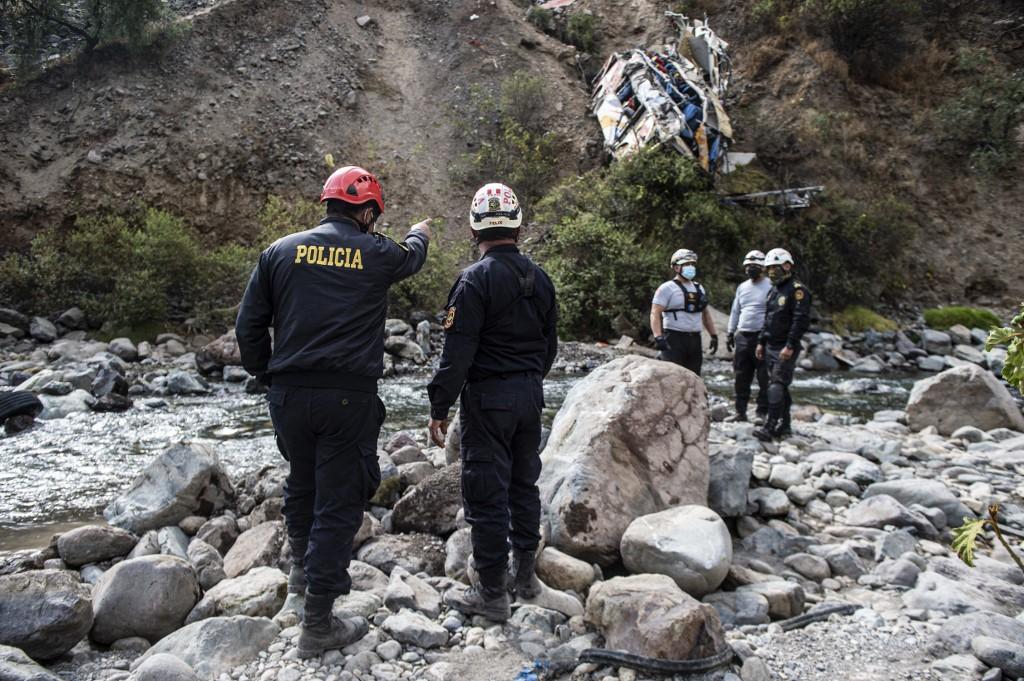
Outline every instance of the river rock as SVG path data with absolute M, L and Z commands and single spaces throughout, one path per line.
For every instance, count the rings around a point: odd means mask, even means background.
M 828 561 L 821 557 L 806 553 L 796 553 L 785 557 L 784 561 L 785 565 L 789 567 L 802 576 L 813 581 L 819 582 L 832 576 Z
M 933 635 L 928 647 L 928 653 L 934 656 L 947 655 L 951 653 L 971 653 L 971 641 L 977 636 L 985 636 L 1017 643 L 1024 641 L 1024 621 L 994 612 L 980 611 L 951 617 L 940 625 Z
M 522 604 L 527 604 L 558 612 L 568 617 L 584 616 L 584 604 L 576 597 L 567 592 L 554 589 L 539 580 L 540 588 L 538 595 L 531 599 L 525 599 L 520 596 L 517 600 Z
M 86 390 L 77 389 L 67 395 L 61 396 L 39 395 L 39 399 L 43 406 L 42 412 L 38 415 L 38 419 L 61 419 L 73 413 L 89 412 L 96 403 L 96 398 Z
M 348 572 L 352 582 L 352 589 L 366 592 L 383 593 L 389 583 L 389 579 L 387 574 L 373 566 L 358 560 L 352 560 L 349 565 Z
M 412 332 L 412 328 L 409 323 L 401 319 L 387 319 L 385 323 L 385 335 L 389 337 L 392 336 L 406 336 Z
M 409 609 L 424 613 L 431 618 L 437 618 L 441 609 L 441 597 L 435 589 L 423 580 L 411 574 L 400 566 L 396 566 L 391 572 L 390 581 L 386 589 L 384 597 L 384 603 L 391 611 L 398 612 L 404 609 Z
M 754 507 L 758 515 L 765 517 L 776 517 L 788 514 L 792 506 L 787 494 L 780 489 L 770 488 L 753 488 L 748 491 L 748 503 Z
M 383 535 L 367 541 L 358 551 L 357 558 L 389 574 L 396 566 L 400 566 L 409 572 L 415 574 L 423 572 L 433 576 L 443 576 L 445 563 L 444 543 L 435 536 L 419 533 L 393 535 Z
M 580 594 L 585 594 L 596 578 L 594 568 L 589 564 L 566 554 L 553 547 L 547 546 L 538 555 L 536 565 L 536 571 L 539 578 L 545 583 L 556 589 L 564 591 L 570 590 Z
M 74 573 L 61 570 L 34 570 L 0 577 L 0 644 L 17 647 L 33 658 L 40 660 L 54 659 L 66 653 L 88 634 L 93 622 L 93 614 L 90 587 L 80 582 Z M 8 678 L 3 675 L 3 664 L 0 660 L 0 678 Z
M 941 356 L 930 355 L 928 356 L 918 357 L 916 360 L 916 365 L 921 371 L 930 372 L 940 372 L 946 369 L 946 363 Z
M 127 362 L 134 362 L 138 360 L 138 350 L 136 345 L 128 338 L 122 337 L 111 340 L 108 345 L 108 352 Z
M 87 322 L 85 313 L 79 307 L 73 307 L 60 314 L 56 320 L 57 324 L 70 331 L 83 330 L 87 329 Z
M 226 554 L 237 539 L 240 533 L 235 519 L 229 516 L 217 516 L 209 520 L 200 527 L 195 536 L 212 546 L 222 555 Z
M 447 644 L 449 639 L 449 632 L 443 627 L 419 613 L 404 608 L 398 613 L 388 616 L 381 625 L 381 628 L 395 639 L 401 643 L 427 649 L 436 648 Z
M 600 367 L 572 387 L 553 424 L 551 435 L 542 455 L 543 467 L 539 485 L 549 527 L 549 543 L 569 554 L 607 566 L 618 560 L 621 535 L 635 518 L 675 506 L 691 504 L 706 505 L 709 476 L 707 437 L 710 423 L 705 385 L 699 377 L 676 364 L 628 355 Z
M 242 364 L 235 331 L 232 329 L 218 338 L 204 346 L 196 354 L 196 364 L 200 371 L 207 374 L 222 370 L 225 366 L 238 366 Z
M 1011 678 L 1024 677 L 1024 642 L 1019 641 L 1015 643 L 1006 640 L 988 636 L 976 636 L 971 641 L 971 649 L 976 657 L 990 667 L 995 667 L 1000 669 Z
M 224 558 L 224 571 L 227 577 L 232 578 L 245 574 L 255 567 L 276 565 L 285 539 L 285 529 L 282 521 L 271 521 L 260 524 L 241 534 Z
M 176 395 L 194 395 L 207 393 L 209 390 L 197 377 L 186 371 L 180 370 L 170 371 L 166 378 L 165 388 L 168 393 Z
M 1014 615 L 1020 612 L 1020 608 L 1001 601 L 994 595 L 969 584 L 965 584 L 933 571 L 929 570 L 919 575 L 915 588 L 903 595 L 903 602 L 907 608 L 917 608 L 955 615 L 976 611 L 987 611 L 1009 615 Z
M 422 364 L 427 361 L 427 357 L 423 350 L 417 342 L 404 336 L 393 335 L 385 338 L 384 345 L 387 352 L 400 358 L 414 362 L 416 364 Z
M 179 658 L 167 653 L 160 653 L 148 657 L 135 671 L 129 678 L 129 681 L 200 681 L 198 677 L 190 666 Z
M 923 537 L 932 538 L 937 537 L 937 530 L 925 516 L 909 509 L 891 496 L 883 494 L 878 494 L 862 500 L 848 510 L 846 521 L 847 525 L 882 529 L 888 525 L 899 527 L 914 527 Z
M 954 368 L 915 383 L 907 404 L 908 425 L 916 431 L 934 425 L 941 434 L 948 436 L 962 426 L 969 425 L 988 430 L 1004 427 L 1024 432 L 1024 416 L 1003 384 L 989 372 L 977 366 L 969 365 Z
M 69 531 L 60 535 L 57 541 L 57 549 L 61 558 L 68 566 L 77 567 L 91 563 L 95 563 L 127 555 L 136 545 L 138 538 L 130 532 L 117 527 L 94 525 L 87 525 Z
M 37 664 L 19 648 L 0 644 L 0 678 L 4 681 L 62 681 L 62 679 Z
M 681 590 L 671 578 L 663 575 L 635 575 L 615 578 L 592 585 L 586 604 L 585 621 L 599 629 L 605 639 L 607 648 L 644 656 L 664 659 L 683 660 L 714 655 L 722 650 L 726 643 L 717 612 L 712 606 L 699 602 Z
M 188 562 L 172 556 L 154 555 L 128 560 L 115 565 L 103 575 L 93 591 L 93 606 L 95 614 L 92 637 L 96 642 L 108 645 L 119 639 L 138 636 L 154 641 L 158 640 L 182 626 L 186 617 L 199 600 L 200 588 L 195 571 Z
M 51 322 L 44 318 L 36 316 L 32 318 L 30 323 L 29 332 L 32 338 L 42 343 L 48 343 L 56 340 L 58 334 L 56 326 Z
M 750 592 L 737 591 L 733 592 L 717 592 L 706 595 L 702 600 L 716 609 L 723 625 L 730 626 L 758 625 L 770 622 L 768 600 L 760 594 Z
M 772 618 L 779 619 L 786 619 L 802 614 L 806 596 L 802 587 L 794 582 L 776 580 L 744 585 L 736 591 L 757 593 L 765 597 L 769 605 L 769 613 Z
M 242 576 L 222 581 L 205 593 L 203 597 L 191 611 L 185 621 L 187 625 L 206 618 L 221 616 L 242 615 L 254 617 L 272 617 L 282 608 L 288 591 L 288 577 L 277 568 L 267 567 L 255 567 Z
M 223 566 L 223 559 L 220 553 L 212 546 L 199 538 L 193 538 L 188 547 L 187 552 L 188 559 L 196 571 L 200 585 L 204 591 L 208 591 L 226 578 Z
M 205 445 L 194 443 L 180 443 L 165 450 L 135 479 L 129 489 L 106 508 L 103 514 L 111 524 L 140 534 L 148 530 L 176 524 L 189 515 L 197 514 L 207 516 L 221 510 L 234 495 L 230 481 L 213 450 Z
M 678 507 L 640 517 L 631 523 L 621 538 L 621 554 L 626 568 L 632 573 L 664 574 L 672 578 L 683 591 L 698 598 L 715 590 L 727 575 L 732 559 L 732 543 L 728 528 L 719 516 L 709 508 L 693 505 Z
M 871 485 L 863 492 L 864 499 L 879 495 L 888 495 L 905 505 L 919 504 L 924 507 L 940 509 L 945 516 L 947 525 L 953 527 L 961 526 L 965 516 L 973 517 L 974 515 L 945 484 L 939 481 L 912 478 L 880 482 Z
M 27 316 L 13 309 L 7 308 L 0 308 L 0 323 L 4 323 L 15 327 L 22 330 L 29 330 L 30 321 Z
M 733 446 L 714 445 L 711 449 L 709 468 L 708 506 L 722 517 L 738 517 L 746 514 L 747 494 L 750 483 L 754 454 L 752 450 Z
M 462 505 L 461 482 L 461 465 L 454 464 L 447 466 L 413 487 L 395 503 L 392 515 L 392 526 L 395 532 L 420 532 L 445 536 L 451 534 L 456 528 L 456 517 Z
M 237 667 L 248 663 L 269 647 L 280 632 L 279 628 L 271 619 L 241 616 L 207 618 L 188 625 L 163 638 L 131 665 L 137 671 L 149 658 L 162 653 L 170 654 L 190 665 L 198 676 L 205 679 L 215 679 Z
M 924 350 L 930 354 L 945 355 L 951 354 L 952 350 L 952 339 L 948 334 L 941 331 L 930 329 L 924 329 L 921 333 L 921 344 Z
M 445 575 L 450 578 L 461 581 L 466 581 L 468 564 L 472 553 L 471 528 L 463 528 L 457 530 L 448 537 L 445 544 Z
M 916 585 L 918 577 L 921 571 L 917 565 L 906 559 L 899 558 L 886 560 L 879 564 L 872 573 L 877 576 L 886 584 L 905 587 L 912 588 Z
M 984 353 L 979 349 L 969 345 L 961 345 L 954 347 L 953 356 L 959 359 L 979 365 L 983 367 L 986 366 L 986 359 Z

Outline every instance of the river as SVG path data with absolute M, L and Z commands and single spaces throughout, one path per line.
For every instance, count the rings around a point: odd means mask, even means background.
M 54 533 L 101 518 L 102 509 L 167 445 L 184 438 L 211 443 L 230 472 L 238 474 L 279 460 L 263 397 L 245 394 L 239 385 L 217 383 L 209 395 L 194 397 L 168 397 L 166 407 L 152 409 L 141 407 L 122 413 L 77 413 L 60 420 L 42 421 L 30 432 L 8 437 L 0 436 L 0 459 L 5 463 L 0 472 L 0 551 L 43 546 Z M 798 373 L 793 389 L 795 404 L 813 404 L 828 412 L 867 417 L 877 410 L 903 408 L 916 375 L 889 375 L 865 379 L 854 374 L 840 373 Z M 381 394 L 389 413 L 381 439 L 387 438 L 396 431 L 424 426 L 429 409 L 425 389 L 429 373 L 389 378 L 381 382 Z M 571 386 L 583 376 L 560 374 L 546 380 L 546 421 L 549 425 Z M 705 379 L 711 393 L 730 399 L 732 391 L 732 369 L 723 362 L 706 363 Z M 870 392 L 858 391 L 870 386 Z

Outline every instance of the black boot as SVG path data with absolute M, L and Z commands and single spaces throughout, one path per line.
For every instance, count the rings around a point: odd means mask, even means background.
M 318 656 L 329 650 L 342 648 L 359 640 L 368 632 L 369 626 L 366 618 L 358 617 L 343 619 L 333 616 L 332 610 L 335 599 L 334 595 L 314 594 L 306 591 L 305 610 L 298 643 L 298 656 L 301 660 Z
M 303 560 L 308 544 L 308 539 L 298 539 L 289 537 L 292 565 L 290 569 L 288 583 L 288 594 L 285 602 L 279 612 L 275 615 L 275 619 L 284 615 L 289 612 L 294 612 L 296 617 L 301 621 L 304 615 L 306 583 L 303 565 Z
M 444 599 L 447 605 L 467 615 L 480 615 L 491 621 L 504 622 L 511 617 L 510 598 L 505 585 L 504 570 L 499 574 L 491 576 L 480 575 L 480 583 L 465 589 L 452 589 L 447 592 Z
M 536 598 L 541 590 L 541 585 L 535 573 L 536 561 L 536 550 L 529 551 L 514 548 L 512 560 L 512 584 L 516 599 L 525 600 Z
M 769 416 L 765 421 L 764 425 L 753 430 L 752 433 L 754 437 L 763 442 L 769 442 L 776 438 L 776 430 L 778 429 L 780 421 L 777 417 Z

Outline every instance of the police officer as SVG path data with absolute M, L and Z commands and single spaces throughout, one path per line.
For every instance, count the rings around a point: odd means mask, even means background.
M 650 323 L 660 358 L 681 365 L 700 376 L 702 366 L 701 323 L 711 336 L 709 350 L 713 355 L 718 349 L 718 335 L 708 307 L 709 301 L 706 289 L 695 281 L 697 256 L 692 250 L 680 249 L 671 256 L 670 265 L 676 274 L 675 278 L 660 285 L 653 298 L 650 316 Z
M 466 520 L 471 526 L 474 563 L 480 582 L 466 590 L 450 590 L 445 602 L 463 613 L 481 615 L 496 622 L 510 618 L 510 601 L 506 583 L 510 538 L 513 550 L 512 575 L 514 589 L 521 598 L 533 598 L 540 588 L 533 569 L 540 538 L 540 499 L 536 483 L 540 473 L 541 412 L 544 405 L 542 381 L 552 366 L 557 350 L 555 289 L 545 272 L 516 249 L 522 213 L 514 192 L 502 183 L 489 183 L 477 191 L 471 204 L 470 225 L 482 257 L 463 271 L 450 292 L 444 326 L 446 337 L 440 365 L 428 387 L 431 408 L 430 433 L 435 444 L 442 447 L 448 426 L 448 413 L 456 398 L 460 400 L 462 492 Z
M 766 254 L 764 263 L 769 278 L 773 284 L 767 300 L 765 321 L 756 350 L 757 359 L 766 360 L 769 379 L 768 398 L 768 416 L 763 426 L 753 431 L 754 436 L 764 442 L 790 434 L 790 410 L 792 402 L 789 392 L 796 364 L 801 348 L 801 338 L 809 327 L 811 299 L 811 292 L 793 277 L 794 262 L 790 252 L 776 247 Z
M 736 412 L 732 421 L 747 421 L 747 409 L 751 394 L 752 380 L 756 373 L 759 389 L 757 399 L 756 415 L 761 419 L 765 418 L 768 407 L 766 362 L 756 359 L 756 348 L 759 336 L 764 324 L 766 302 L 771 286 L 763 271 L 764 253 L 755 249 L 746 254 L 743 263 L 747 279 L 738 286 L 732 306 L 727 332 L 727 349 L 734 352 L 735 400 Z
M 262 253 L 246 288 L 235 327 L 244 368 L 269 386 L 269 408 L 281 451 L 290 462 L 283 509 L 293 561 L 288 590 L 306 591 L 298 657 L 309 658 L 352 643 L 368 632 L 365 618 L 336 619 L 331 615 L 335 597 L 349 593 L 351 582 L 348 572 L 353 539 L 362 522 L 364 509 L 380 482 L 376 443 L 386 411 L 377 394 L 377 382 L 383 373 L 384 331 L 389 286 L 419 271 L 425 262 L 430 234 L 429 219 L 412 227 L 402 244 L 374 232 L 373 225 L 384 209 L 383 191 L 375 175 L 361 168 L 350 166 L 335 171 L 325 183 L 320 202 L 326 204 L 326 216 L 317 227 L 281 238 Z

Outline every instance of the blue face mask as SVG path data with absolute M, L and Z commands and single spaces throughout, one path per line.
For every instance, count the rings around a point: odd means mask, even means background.
M 697 270 L 695 266 L 684 266 L 681 271 L 681 274 L 684 278 L 692 280 L 696 275 Z

